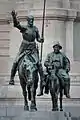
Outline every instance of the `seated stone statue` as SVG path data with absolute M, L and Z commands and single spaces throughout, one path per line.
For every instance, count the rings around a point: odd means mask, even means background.
M 47 72 L 48 73 L 50 80 L 52 78 L 53 79 L 54 77 L 54 80 L 58 78 L 60 81 L 61 79 L 62 86 L 64 86 L 64 96 L 65 94 L 67 98 L 70 98 L 70 93 L 69 95 L 70 87 L 70 79 L 69 75 L 70 67 L 70 61 L 69 60 L 64 53 L 63 53 L 59 51 L 63 48 L 62 47 L 59 42 L 55 42 L 54 46 L 53 44 L 53 49 L 54 51 L 48 54 L 46 59 L 44 63 L 45 68 L 46 66 Z M 43 93 L 43 88 L 42 86 L 41 93 Z

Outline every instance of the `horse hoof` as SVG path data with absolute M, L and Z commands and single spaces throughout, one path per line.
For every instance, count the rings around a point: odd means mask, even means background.
M 63 111 L 62 107 L 60 110 L 61 111 Z
M 29 106 L 25 105 L 24 108 L 25 111 L 29 111 Z
M 60 109 L 56 108 L 52 108 L 52 111 L 58 111 Z
M 37 111 L 37 108 L 34 109 Z

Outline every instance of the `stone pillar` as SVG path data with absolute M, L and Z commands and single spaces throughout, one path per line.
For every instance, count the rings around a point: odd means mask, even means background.
M 73 61 L 73 22 L 76 17 L 76 11 L 74 11 L 68 10 L 67 12 L 67 16 L 68 16 L 65 22 L 66 36 L 66 53 L 72 63 Z
M 73 60 L 73 21 L 68 21 L 65 23 L 66 27 L 66 54 L 72 62 Z
M 70 8 L 73 9 L 79 10 L 80 8 L 80 1 L 78 0 L 70 0 Z
M 49 20 L 48 23 L 49 21 L 48 25 L 45 29 L 45 39 L 43 53 L 43 59 L 45 59 L 46 55 L 51 52 L 53 51 L 53 47 L 54 41 L 59 41 L 60 43 L 63 47 L 63 49 L 61 50 L 65 51 L 65 40 L 64 42 L 65 38 L 65 30 L 64 21 L 54 20 Z
M 9 66 L 9 48 L 10 40 L 9 36 L 10 28 L 9 23 L 7 21 L 3 20 L 4 21 L 0 21 L 0 84 L 4 83 L 5 81 L 5 77 L 8 75 L 9 71 L 8 64 Z
M 61 7 L 69 9 L 70 7 L 70 0 L 62 0 L 63 6 Z

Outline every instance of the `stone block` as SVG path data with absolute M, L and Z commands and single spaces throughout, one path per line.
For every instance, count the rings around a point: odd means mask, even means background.
M 11 120 L 11 118 L 9 117 L 0 117 L 0 120 Z
M 13 106 L 11 107 L 7 107 L 7 116 L 9 117 L 13 117 L 20 116 L 24 111 L 24 110 L 23 106 Z
M 17 117 L 16 117 L 12 120 L 19 120 L 17 119 L 22 120 L 64 120 L 65 119 L 64 114 L 64 112 L 57 112 L 45 111 L 41 112 L 43 111 L 38 111 L 36 112 L 24 112 L 21 116 Z
M 0 32 L 0 39 L 7 39 L 5 40 L 9 39 L 9 33 L 7 32 Z
M 6 107 L 0 106 L 0 117 L 2 117 L 6 116 Z

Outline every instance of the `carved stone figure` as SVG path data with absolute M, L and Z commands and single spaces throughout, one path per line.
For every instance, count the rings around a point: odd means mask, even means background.
M 23 39 L 18 53 L 12 67 L 11 71 L 11 75 L 9 84 L 14 85 L 14 77 L 16 73 L 19 60 L 25 55 L 25 53 L 27 54 L 29 59 L 31 59 L 31 61 L 36 61 L 38 68 L 39 73 L 41 78 L 42 78 L 43 74 L 43 69 L 40 62 L 39 61 L 39 52 L 36 46 L 35 38 L 38 42 L 42 43 L 40 42 L 44 42 L 44 39 L 42 38 L 40 38 L 39 32 L 37 27 L 33 25 L 34 21 L 34 17 L 30 15 L 30 16 L 27 17 L 27 25 L 21 25 L 19 21 L 18 22 L 16 15 L 17 17 L 17 15 L 14 10 L 13 10 L 11 14 L 12 14 L 13 19 L 14 27 L 18 28 L 22 34 Z
M 45 59 L 44 66 L 46 67 L 49 77 L 48 76 L 49 80 L 49 86 L 51 87 L 49 87 L 52 99 L 52 110 L 58 110 L 58 102 L 57 104 L 58 98 L 58 94 L 60 91 L 60 105 L 62 111 L 62 103 L 63 89 L 64 91 L 64 96 L 65 94 L 67 98 L 70 98 L 69 92 L 70 88 L 70 79 L 69 75 L 70 67 L 70 62 L 68 58 L 67 59 L 66 55 L 59 51 L 63 48 L 62 47 L 59 42 L 56 42 L 53 46 L 54 51 L 48 54 L 46 60 Z

